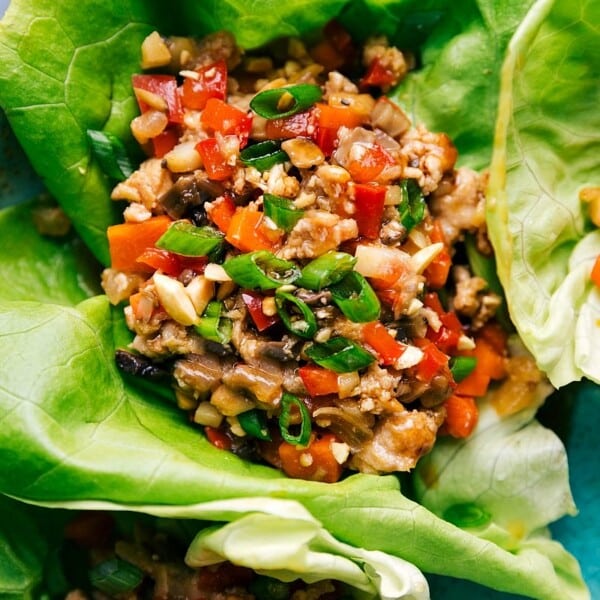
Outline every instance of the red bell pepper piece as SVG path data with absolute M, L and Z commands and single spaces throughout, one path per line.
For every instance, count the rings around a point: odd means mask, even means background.
M 392 71 L 383 65 L 379 57 L 375 57 L 371 62 L 365 74 L 359 82 L 359 88 L 364 89 L 370 87 L 375 87 L 384 88 L 388 87 L 396 82 L 396 76 Z
M 360 235 L 370 239 L 375 239 L 378 237 L 384 209 L 385 198 L 387 190 L 386 186 L 374 184 L 363 184 L 357 183 L 354 188 L 355 190 L 355 203 L 356 211 L 354 217 L 357 223 Z
M 187 108 L 194 110 L 203 110 L 207 102 L 210 98 L 217 98 L 223 100 L 226 98 L 227 88 L 227 64 L 222 60 L 215 63 L 196 69 L 198 75 L 197 79 L 186 77 L 181 88 L 182 104 Z
M 237 208 L 232 218 L 226 234 L 226 240 L 234 246 L 243 252 L 251 252 L 257 250 L 273 250 L 274 243 L 267 235 L 267 230 L 264 224 L 264 217 L 263 213 L 256 210 L 249 206 Z
M 429 382 L 434 376 L 442 371 L 448 371 L 448 366 L 449 356 L 438 349 L 434 343 L 426 339 L 417 339 L 413 342 L 423 351 L 423 357 L 416 367 L 417 378 L 422 381 Z
M 159 270 L 173 277 L 177 277 L 186 269 L 198 274 L 203 274 L 209 259 L 205 256 L 192 257 L 180 255 L 160 248 L 152 247 L 147 249 L 137 258 L 137 262 L 148 266 L 155 270 Z
M 175 147 L 179 138 L 179 134 L 174 128 L 167 128 L 161 133 L 153 138 L 152 137 L 152 142 L 154 150 L 154 156 L 157 158 L 162 158 Z
M 424 273 L 429 289 L 441 289 L 446 283 L 452 263 L 452 261 L 447 245 L 442 250 L 427 267 Z M 445 244 L 445 241 L 441 224 L 438 220 L 435 220 L 430 235 L 432 243 L 442 242 Z
M 166 75 L 145 75 L 133 75 L 132 80 L 133 88 L 148 91 L 162 98 L 166 103 L 168 108 L 167 115 L 170 123 L 183 123 L 183 110 L 176 80 L 174 76 Z M 138 104 L 141 112 L 146 112 L 150 107 L 142 100 L 138 99 Z
M 380 144 L 369 144 L 361 145 L 362 152 L 359 160 L 351 160 L 347 166 L 347 169 L 350 173 L 355 181 L 361 183 L 374 182 L 386 166 L 393 166 L 395 162 L 393 158 Z
M 298 369 L 298 373 L 308 393 L 312 397 L 339 393 L 338 376 L 334 371 L 314 365 L 306 365 Z
M 219 132 L 224 135 L 237 135 L 240 140 L 240 147 L 242 147 L 247 143 L 252 125 L 252 116 L 241 110 L 228 104 L 222 100 L 215 98 L 210 98 L 207 102 L 201 116 L 201 121 L 203 125 L 208 131 L 215 132 Z
M 315 134 L 316 122 L 315 111 L 311 109 L 293 115 L 289 117 L 280 119 L 271 119 L 266 122 L 265 134 L 268 139 L 289 139 L 299 137 L 312 138 Z
M 379 362 L 384 365 L 392 365 L 403 355 L 406 350 L 407 346 L 399 342 L 390 334 L 382 323 L 376 321 L 365 324 L 362 329 L 362 339 L 367 344 L 376 352 L 379 358 Z
M 230 438 L 224 433 L 218 429 L 209 426 L 205 426 L 204 428 L 206 436 L 210 443 L 218 449 L 229 450 L 231 449 L 232 445 Z
M 208 138 L 198 142 L 195 147 L 202 159 L 203 165 L 209 179 L 220 181 L 227 179 L 234 173 L 234 166 L 227 164 L 216 139 L 214 138 Z
M 266 315 L 263 310 L 263 304 L 264 296 L 249 290 L 245 290 L 241 292 L 242 299 L 247 308 L 250 315 L 259 332 L 261 332 L 267 329 L 280 320 L 279 315 Z

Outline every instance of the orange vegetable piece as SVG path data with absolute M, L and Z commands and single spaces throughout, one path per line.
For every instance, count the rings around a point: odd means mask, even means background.
M 331 483 L 338 481 L 341 476 L 343 469 L 334 456 L 331 445 L 338 440 L 333 434 L 324 434 L 314 438 L 307 447 L 302 447 L 283 442 L 279 445 L 278 452 L 281 462 L 281 468 L 289 477 Z
M 148 248 L 153 247 L 173 221 L 167 216 L 156 216 L 140 223 L 122 223 L 108 227 L 107 234 L 112 268 L 122 271 L 141 271 L 145 269 L 144 265 L 136 262 L 138 257 Z
M 234 246 L 243 252 L 249 252 L 259 250 L 272 250 L 274 244 L 268 236 L 268 232 L 263 222 L 263 213 L 256 210 L 250 207 L 237 208 L 231 219 L 226 235 L 226 240 Z
M 479 413 L 476 403 L 473 397 L 467 396 L 452 395 L 445 403 L 446 417 L 444 424 L 445 431 L 450 435 L 456 438 L 465 438 L 469 436 L 477 425 Z
M 592 281 L 596 286 L 600 287 L 600 254 L 596 259 L 590 275 Z
M 339 393 L 338 374 L 331 370 L 314 365 L 306 365 L 298 369 L 298 373 L 309 395 L 312 397 Z
M 230 195 L 223 195 L 207 206 L 207 212 L 209 217 L 222 233 L 227 233 L 233 216 L 236 210 L 236 207 Z

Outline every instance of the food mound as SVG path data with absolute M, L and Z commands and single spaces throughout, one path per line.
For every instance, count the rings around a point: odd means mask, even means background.
M 467 168 L 456 168 L 457 151 L 448 137 L 412 123 L 404 111 L 385 94 L 402 79 L 415 60 L 380 38 L 370 38 L 360 50 L 337 23 L 327 25 L 322 39 L 309 48 L 297 39 L 281 40 L 260 52 L 243 53 L 229 34 L 220 32 L 199 40 L 151 34 L 142 45 L 142 67 L 153 71 L 132 77 L 140 112 L 130 127 L 148 157 L 132 174 L 108 136 L 90 131 L 98 158 L 111 155 L 126 177 L 114 188 L 112 199 L 127 201 L 123 223 L 108 228 L 112 266 L 103 273 L 103 287 L 113 303 L 125 302 L 126 323 L 136 335 L 129 348 L 117 351 L 117 364 L 127 374 L 171 382 L 179 405 L 215 445 L 250 460 L 268 462 L 292 477 L 334 482 L 348 469 L 374 474 L 411 470 L 441 434 L 466 438 L 477 424 L 477 401 L 494 381 L 497 405 L 508 412 L 527 402 L 541 376 L 528 357 L 508 355 L 506 331 L 498 323 L 503 301 L 485 274 L 494 272 L 492 251 L 486 236 L 483 177 Z

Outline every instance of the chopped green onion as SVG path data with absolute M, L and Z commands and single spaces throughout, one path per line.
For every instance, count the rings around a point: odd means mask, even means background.
M 249 146 L 243 149 L 240 153 L 240 160 L 246 166 L 251 166 L 262 172 L 269 169 L 278 163 L 282 163 L 288 160 L 288 156 L 280 147 L 280 143 L 270 140 L 266 140 Z
M 358 370 L 369 366 L 375 359 L 373 355 L 363 348 L 354 342 L 344 337 L 334 337 L 323 343 L 316 343 L 309 347 L 305 351 L 307 356 L 320 366 L 334 371 L 338 373 L 346 373 Z
M 352 269 L 355 264 L 357 259 L 346 253 L 334 251 L 330 251 L 316 258 L 309 263 L 302 269 L 301 276 L 296 283 L 300 286 L 315 291 L 319 291 L 324 288 L 336 283 L 343 279 Z
M 317 331 L 317 322 L 314 314 L 306 303 L 292 294 L 284 292 L 277 291 L 275 295 L 275 300 L 277 311 L 285 326 L 289 331 L 305 339 L 312 339 Z
M 333 300 L 347 318 L 354 322 L 368 322 L 378 320 L 380 313 L 380 303 L 378 298 L 373 289 L 363 276 L 355 271 L 351 271 L 339 282 L 329 287 Z
M 238 421 L 243 430 L 249 435 L 260 440 L 267 441 L 271 441 L 271 437 L 269 433 L 265 411 L 254 409 L 239 414 L 237 415 Z
M 306 110 L 322 98 L 322 92 L 320 86 L 313 84 L 298 84 L 279 88 L 270 89 L 257 93 L 250 102 L 250 108 L 259 115 L 267 119 L 285 118 Z
M 92 586 L 109 595 L 115 595 L 130 592 L 140 585 L 144 578 L 144 572 L 136 566 L 117 557 L 96 564 L 89 572 L 89 578 Z
M 291 444 L 304 446 L 309 442 L 311 431 L 311 419 L 307 407 L 301 399 L 284 391 L 281 401 L 281 411 L 279 417 L 279 427 L 282 438 L 287 442 Z M 299 434 L 293 435 L 289 430 L 292 410 L 294 406 L 299 410 L 301 420 Z
M 454 356 L 450 362 L 450 369 L 454 379 L 458 383 L 464 379 L 475 369 L 477 362 L 477 358 L 473 356 Z
M 204 256 L 219 252 L 223 248 L 224 242 L 224 236 L 220 232 L 213 228 L 208 226 L 198 227 L 185 221 L 177 221 L 172 224 L 169 227 L 156 243 L 156 247 L 185 256 Z
M 132 174 L 135 169 L 127 154 L 126 150 L 121 140 L 116 136 L 108 132 L 96 130 L 88 129 L 86 133 L 91 145 L 93 154 L 98 161 L 103 172 L 111 178 L 120 181 L 124 180 Z
M 425 200 L 421 189 L 414 179 L 406 179 L 401 182 L 402 200 L 398 207 L 400 215 L 400 221 L 405 228 L 410 231 L 423 220 L 425 213 Z
M 264 214 L 272 219 L 276 225 L 287 232 L 291 230 L 304 214 L 304 211 L 296 208 L 292 201 L 289 199 L 271 194 L 265 193 L 263 197 Z
M 491 519 L 491 515 L 481 507 L 473 503 L 463 503 L 452 505 L 445 510 L 443 514 L 443 519 L 461 528 L 476 527 L 482 526 L 488 523 Z
M 277 288 L 284 285 L 293 283 L 300 275 L 300 269 L 292 262 L 278 258 L 270 252 L 265 250 L 260 250 L 254 252 L 238 255 L 224 262 L 223 267 L 232 280 L 243 288 L 258 290 L 268 290 Z
M 208 340 L 225 345 L 231 340 L 232 330 L 232 323 L 230 319 L 221 316 L 222 310 L 222 302 L 214 301 L 208 304 L 202 317 L 194 327 L 198 334 L 202 337 Z

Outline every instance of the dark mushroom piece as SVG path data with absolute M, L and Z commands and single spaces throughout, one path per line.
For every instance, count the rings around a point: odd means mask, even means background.
M 159 198 L 159 202 L 170 217 L 176 220 L 188 216 L 196 226 L 206 225 L 208 221 L 204 206 L 205 202 L 213 200 L 224 192 L 224 188 L 218 183 L 211 181 L 197 174 L 192 174 L 179 177 L 172 187 Z

